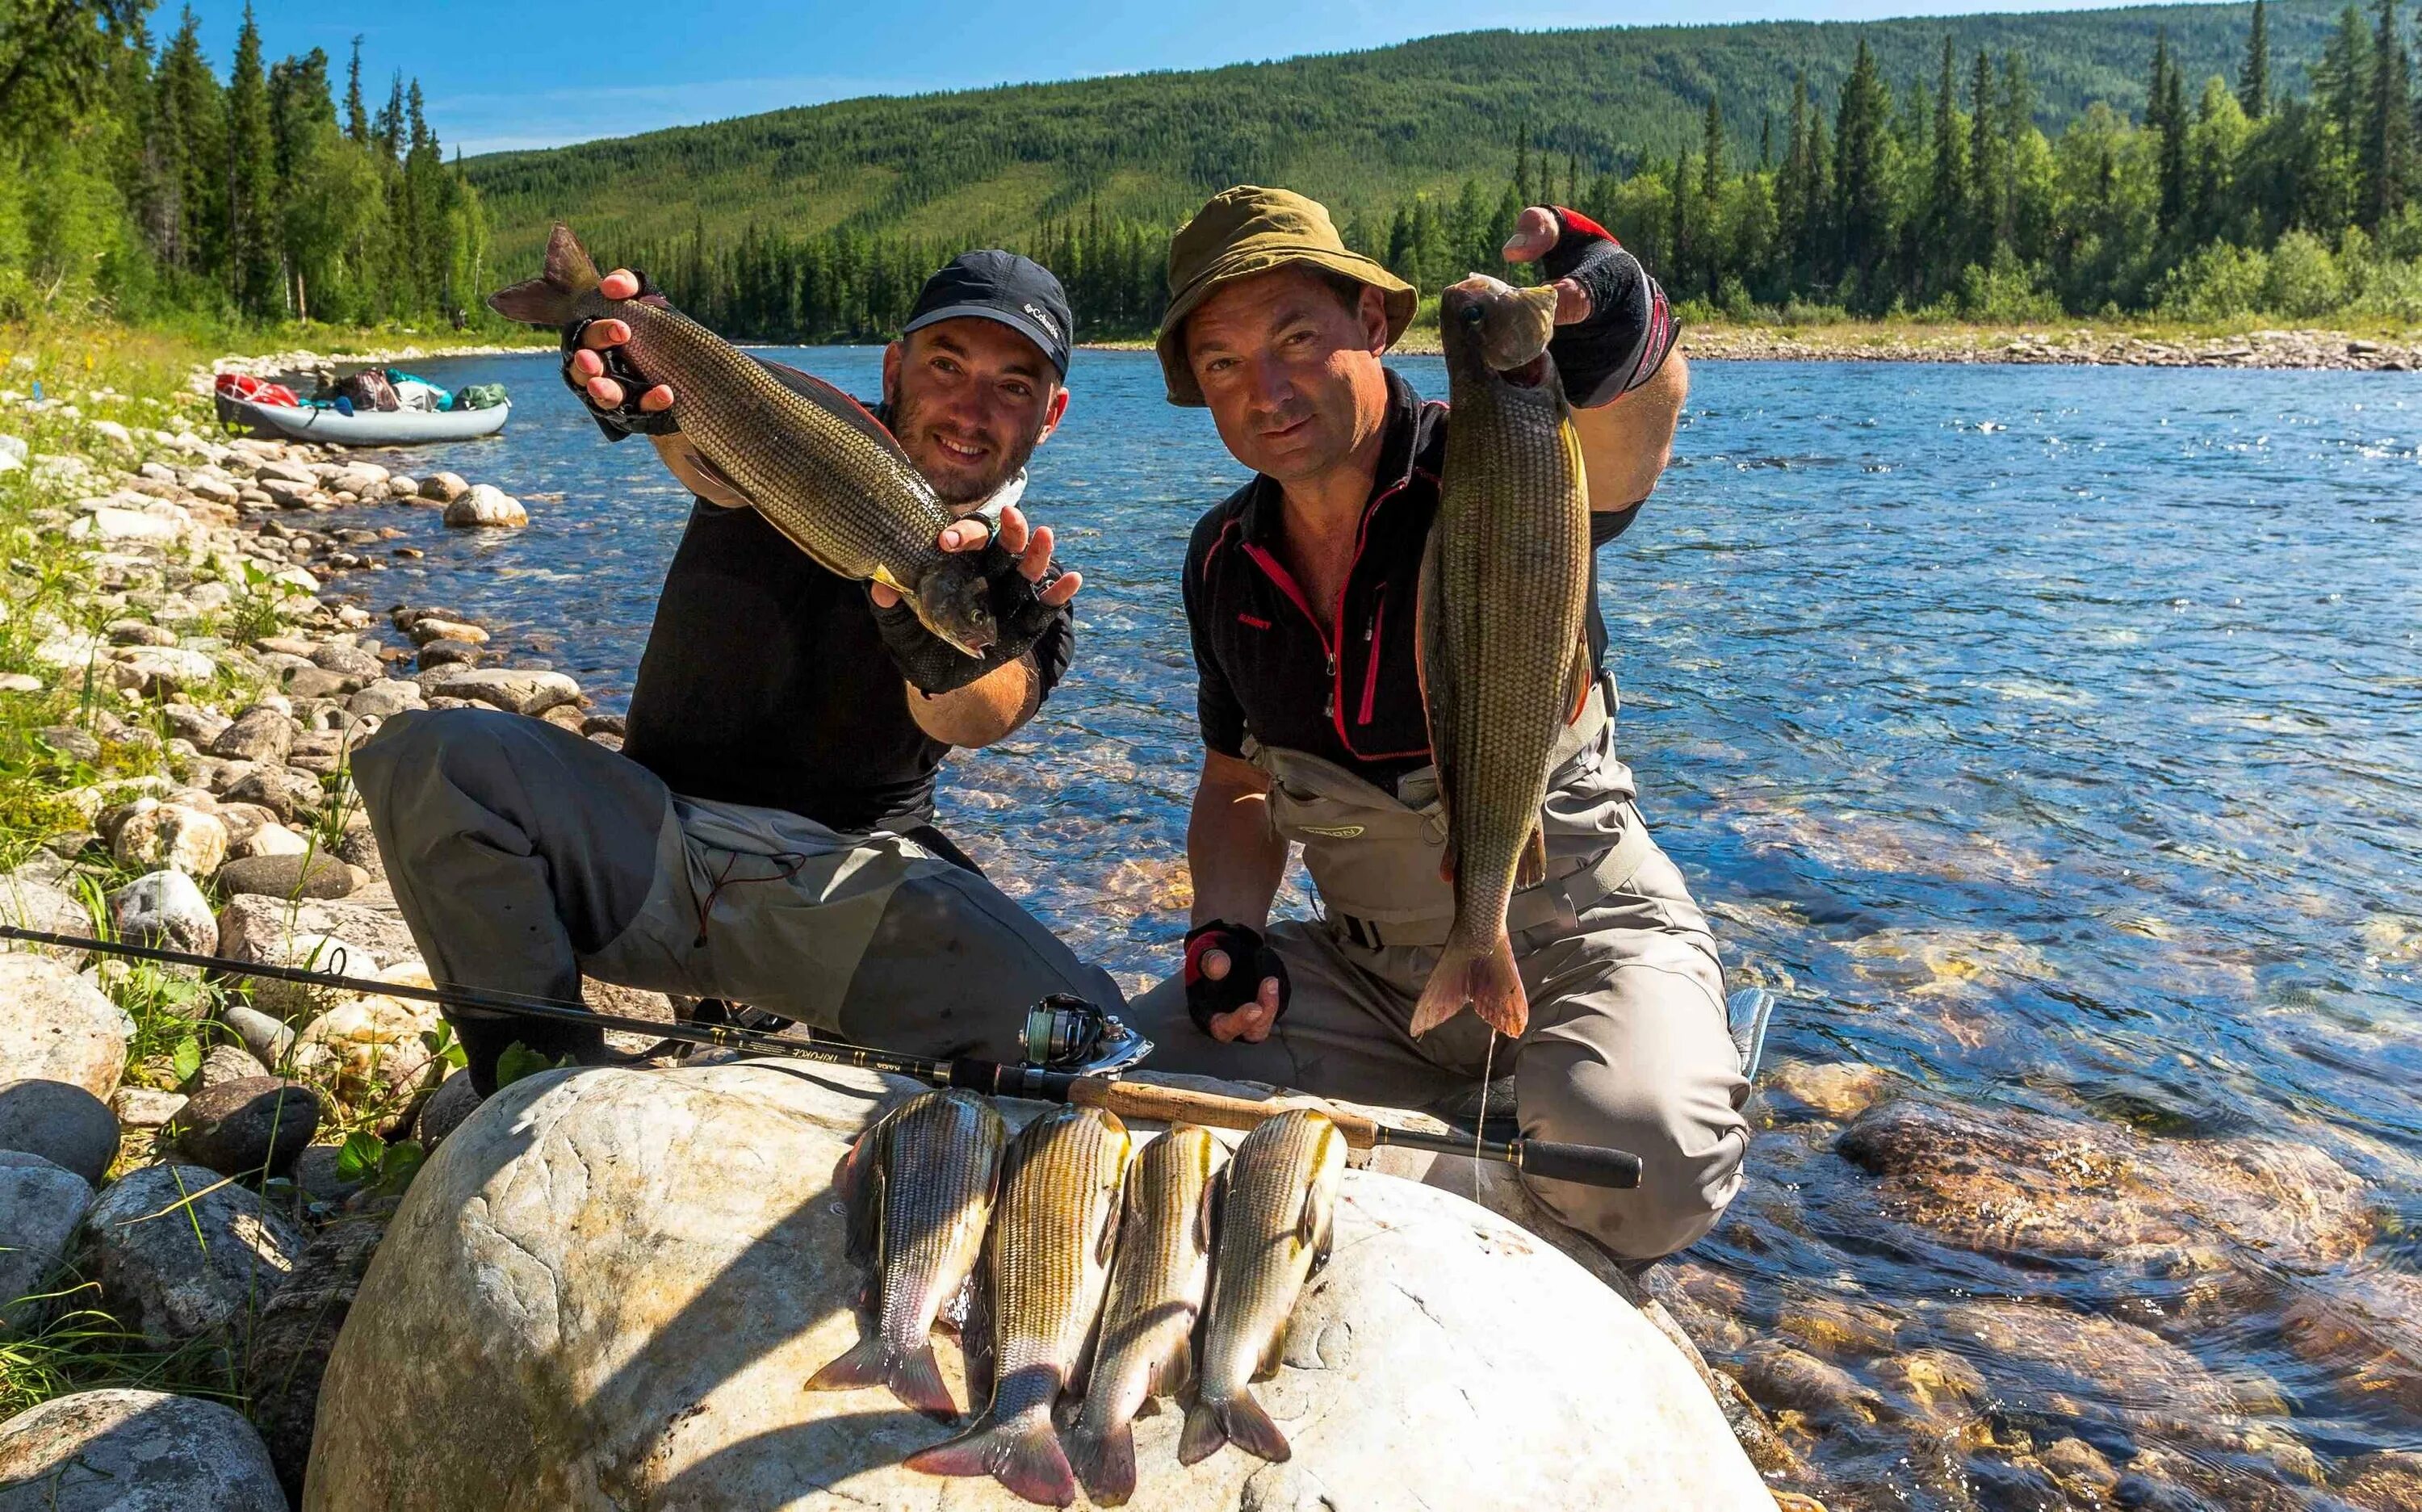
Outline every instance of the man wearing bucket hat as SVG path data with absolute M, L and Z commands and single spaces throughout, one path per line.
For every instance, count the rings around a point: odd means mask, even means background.
M 1172 402 L 1208 407 L 1223 442 L 1257 476 L 1197 523 L 1183 571 L 1205 753 L 1187 838 L 1195 895 L 1182 970 L 1131 1006 L 1139 1028 L 1160 1043 L 1156 1067 L 1260 1079 L 1362 1101 L 1413 1107 L 1468 1097 L 1485 1072 L 1489 1030 L 1467 1013 L 1416 1041 L 1408 1025 L 1454 910 L 1439 867 L 1443 833 L 1415 659 L 1418 570 L 1436 506 L 1448 415 L 1380 361 L 1415 315 L 1417 291 L 1341 242 L 1324 207 L 1297 194 L 1245 185 L 1216 195 L 1172 242 L 1169 307 L 1156 344 Z M 1640 1189 L 1620 1193 L 1538 1181 L 1533 1193 L 1562 1220 L 1626 1260 L 1646 1262 L 1706 1234 L 1739 1185 L 1747 1086 L 1726 1022 L 1716 945 L 1681 876 L 1644 829 L 1630 772 L 1612 751 L 1612 679 L 1603 676 L 1556 749 L 1542 823 L 1551 858 L 1547 881 L 1517 894 L 1507 921 L 1531 1004 L 1530 1028 L 1512 1056 L 1515 1112 L 1527 1136 L 1629 1148 L 1645 1162 Z M 1584 452 L 1596 543 L 1611 541 L 1632 522 L 1664 465 L 1687 381 L 1663 293 L 1636 260 L 1589 218 L 1559 206 L 1526 209 L 1506 247 L 1508 260 L 1537 262 L 1560 289 L 1554 357 Z M 1299 843 L 1323 906 L 1321 920 L 1268 921 L 1292 843 Z M 1588 630 L 1601 664 L 1606 634 L 1595 611 Z

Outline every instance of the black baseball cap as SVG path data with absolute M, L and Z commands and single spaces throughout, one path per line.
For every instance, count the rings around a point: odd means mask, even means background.
M 924 284 L 903 331 L 904 335 L 947 320 L 970 317 L 993 320 L 1013 329 L 1033 341 L 1064 380 L 1073 339 L 1073 316 L 1060 281 L 1046 268 L 1025 257 L 997 248 L 964 252 L 931 276 Z

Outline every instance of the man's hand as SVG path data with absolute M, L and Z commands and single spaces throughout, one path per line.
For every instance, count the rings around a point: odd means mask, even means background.
M 1639 261 L 1601 227 L 1570 209 L 1535 206 L 1524 210 L 1502 252 L 1510 262 L 1537 261 L 1557 289 L 1556 335 L 1549 346 L 1568 402 L 1579 411 L 1604 406 L 1648 384 L 1660 370 L 1678 333 L 1662 291 Z
M 1030 527 L 1019 507 L 1011 504 L 1000 512 L 1000 546 L 1017 559 L 1018 570 L 1030 582 L 1041 584 L 1050 569 L 1054 535 L 1049 527 Z M 990 530 L 983 518 L 969 516 L 944 528 L 936 543 L 946 553 L 983 550 L 990 539 Z M 1036 595 L 1045 606 L 1054 608 L 1069 604 L 1082 584 L 1081 573 L 1067 570 Z M 889 609 L 903 602 L 900 593 L 882 583 L 870 584 L 870 595 L 878 609 Z
M 1285 1009 L 1290 985 L 1284 961 L 1257 930 L 1215 920 L 1193 928 L 1186 937 L 1184 974 L 1189 1015 L 1203 1031 L 1221 1043 L 1263 1043 Z
M 621 409 L 625 398 L 623 384 L 607 375 L 601 352 L 629 341 L 632 332 L 626 322 L 609 318 L 593 321 L 582 334 L 580 347 L 572 356 L 571 367 L 583 381 L 589 399 L 602 409 Z M 616 269 L 600 281 L 600 292 L 609 299 L 621 300 L 637 297 L 640 291 L 639 277 L 628 269 Z M 641 410 L 653 415 L 671 408 L 675 395 L 668 386 L 658 384 L 642 392 L 637 402 Z

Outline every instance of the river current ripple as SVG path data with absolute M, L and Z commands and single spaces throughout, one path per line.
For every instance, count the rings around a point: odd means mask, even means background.
M 2121 1504 L 2365 1506 L 2351 1471 L 2422 1436 L 2422 389 L 2410 375 L 2004 367 L 1710 363 L 1701 366 L 1671 472 L 1640 523 L 1601 556 L 1602 599 L 1624 695 L 1619 736 L 1654 828 L 1715 918 L 1733 977 L 1782 994 L 1769 1063 L 1867 1063 L 1913 1096 L 1989 1113 L 2018 1109 L 2169 1146 L 2279 1139 L 2320 1149 L 2356 1179 L 2376 1216 L 2356 1255 L 2175 1255 L 2169 1268 L 1963 1249 L 1880 1220 L 1873 1177 L 1836 1153 L 1839 1125 L 1769 1093 L 1746 1190 L 1717 1232 L 1670 1270 L 1737 1326 L 1706 1342 L 1720 1365 L 1782 1342 L 1848 1368 L 1853 1410 L 1781 1413 L 1785 1441 L 1817 1465 L 1834 1506 L 2063 1506 L 2035 1457 L 2072 1435 L 2152 1490 Z M 1241 480 L 1203 414 L 1167 406 L 1149 354 L 1083 353 L 1067 426 L 1037 454 L 1028 505 L 1086 575 L 1076 669 L 1016 741 L 950 764 L 941 820 L 1003 886 L 1134 988 L 1171 968 L 1184 925 L 1183 825 L 1200 750 L 1176 575 L 1192 519 Z M 606 446 L 539 356 L 432 359 L 417 369 L 439 383 L 508 382 L 518 410 L 504 438 L 385 460 L 501 483 L 530 507 L 525 532 L 445 532 L 430 511 L 365 510 L 428 555 L 339 585 L 369 606 L 440 603 L 485 622 L 517 660 L 559 666 L 610 708 L 624 701 L 687 500 L 640 441 Z M 1978 1373 L 1969 1413 L 1938 1419 L 1908 1362 L 1935 1350 Z M 1945 1321 L 1979 1299 L 2023 1299 L 2041 1337 L 1991 1341 Z M 877 387 L 873 349 L 811 349 L 781 355 L 864 395 Z M 2076 1360 L 2077 1319 L 2111 1320 L 2147 1347 L 2102 1366 Z M 2333 1310 L 2352 1341 L 2296 1322 L 2346 1290 L 2414 1304 Z M 2255 1430 L 2216 1437 L 2168 1420 L 2219 1400 Z M 1436 359 L 1401 364 L 1423 392 L 1444 391 Z M 2195 1289 L 2213 1266 L 2261 1284 Z

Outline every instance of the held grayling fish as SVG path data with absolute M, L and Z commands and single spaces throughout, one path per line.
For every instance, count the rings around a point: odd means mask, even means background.
M 1192 1373 L 1191 1339 L 1207 1290 L 1223 1149 L 1205 1127 L 1178 1123 L 1146 1146 L 1127 1174 L 1117 1250 L 1083 1407 L 1068 1439 L 1069 1457 L 1095 1503 L 1121 1505 L 1133 1492 L 1138 1480 L 1131 1421 L 1150 1398 L 1183 1389 Z
M 889 431 L 846 393 L 818 383 L 812 397 L 795 393 L 738 350 L 672 308 L 605 297 L 594 264 L 566 226 L 557 225 L 547 248 L 544 276 L 493 293 L 486 302 L 496 313 L 531 325 L 564 328 L 587 319 L 614 317 L 630 326 L 627 354 L 637 370 L 674 389 L 671 416 L 720 480 L 748 497 L 760 513 L 824 567 L 845 577 L 881 582 L 900 592 L 928 630 L 967 654 L 978 654 L 998 637 L 989 592 L 975 553 L 942 551 L 936 538 L 957 517 L 916 469 Z
M 1294 1110 L 1258 1125 L 1240 1143 L 1225 1171 L 1196 1399 L 1188 1410 L 1179 1449 L 1181 1463 L 1194 1465 L 1229 1441 L 1266 1460 L 1284 1461 L 1292 1453 L 1285 1437 L 1250 1391 L 1249 1382 L 1277 1370 L 1292 1313 L 1305 1282 L 1326 1261 L 1333 1237 L 1334 1212 L 1346 1156 L 1345 1139 L 1327 1116 L 1313 1110 Z
M 1442 292 L 1439 317 L 1452 408 L 1438 510 L 1423 559 L 1419 615 L 1419 667 L 1448 836 L 1443 870 L 1455 891 L 1455 920 L 1411 1019 L 1410 1032 L 1422 1035 L 1470 1005 L 1496 1031 L 1518 1039 L 1528 1023 L 1528 1004 L 1504 922 L 1512 892 L 1544 880 L 1547 857 L 1539 820 L 1558 729 L 1579 712 L 1595 674 L 1585 634 L 1589 575 L 1589 505 L 1579 436 L 1546 348 L 1553 327 L 1553 288 L 1518 289 L 1476 274 Z
M 981 1297 L 995 1359 L 991 1402 L 983 1415 L 960 1436 L 908 1457 L 907 1468 L 939 1475 L 992 1475 L 1011 1491 L 1034 1503 L 1067 1507 L 1077 1497 L 1076 1478 L 1053 1425 L 1051 1411 L 1079 1363 L 1101 1306 L 1118 1230 L 1119 1202 L 1132 1147 L 1121 1120 L 1102 1110 L 1062 1106 L 1030 1122 L 1010 1146 L 984 1263 L 990 1286 Z
M 842 1163 L 836 1181 L 851 1209 L 850 1252 L 870 1269 L 870 1292 L 877 1304 L 873 1328 L 857 1346 L 818 1371 L 806 1384 L 809 1390 L 841 1390 L 882 1384 L 911 1409 L 949 1420 L 958 1412 L 940 1374 L 930 1335 L 937 1317 L 968 1283 L 980 1259 L 1007 1139 L 1005 1125 L 989 1102 L 967 1091 L 927 1092 L 895 1107 L 860 1136 Z

